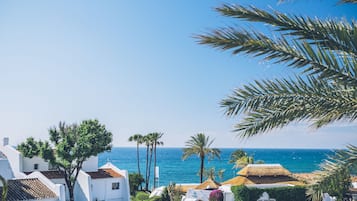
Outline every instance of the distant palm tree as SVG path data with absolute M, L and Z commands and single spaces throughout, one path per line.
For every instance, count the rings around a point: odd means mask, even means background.
M 235 150 L 235 151 L 231 153 L 229 163 L 237 163 L 235 162 L 244 156 L 246 156 L 246 152 L 241 149 L 239 149 Z
M 241 168 L 247 166 L 249 164 L 254 164 L 254 158 L 252 156 L 244 155 L 235 162 L 234 168 Z
M 163 142 L 158 140 L 163 136 L 163 133 L 162 133 L 154 132 L 156 133 L 151 133 L 149 134 L 151 141 L 151 142 L 153 146 L 154 160 L 154 169 L 155 167 L 156 169 L 157 155 L 156 151 L 157 149 L 157 145 L 163 145 Z M 152 187 L 156 188 L 156 184 L 155 180 L 157 176 L 156 173 L 155 168 L 154 171 L 154 186 Z
M 149 188 L 149 182 L 150 172 L 150 168 L 151 160 L 149 164 L 149 153 L 153 152 L 149 150 L 153 150 L 151 148 L 151 139 L 149 135 L 145 135 L 144 137 L 143 135 L 143 143 L 145 144 L 146 148 L 146 167 L 145 171 L 146 169 L 145 176 L 145 190 L 148 190 Z
M 2 188 L 2 201 L 6 201 L 8 190 L 8 184 L 5 178 L 0 175 L 0 182 L 1 182 L 3 187 Z
M 223 179 L 223 175 L 225 171 L 225 169 L 221 169 L 217 171 L 216 171 L 214 167 L 209 168 L 211 169 L 205 170 L 204 170 L 203 174 L 205 178 L 206 176 L 208 180 L 209 179 L 216 180 L 216 176 L 221 180 Z
M 192 155 L 196 155 L 197 154 L 200 159 L 200 180 L 201 184 L 203 182 L 204 162 L 206 156 L 208 157 L 208 161 L 216 157 L 220 159 L 220 150 L 215 148 L 210 148 L 210 147 L 214 141 L 209 139 L 209 136 L 206 137 L 204 133 L 199 133 L 194 136 L 191 136 L 191 139 L 186 142 L 186 148 L 183 149 L 183 153 L 182 157 L 183 161 Z
M 128 139 L 130 142 L 135 141 L 137 146 L 137 162 L 138 174 L 141 175 L 140 167 L 139 150 L 139 145 L 143 143 L 143 136 L 140 134 L 136 134 L 134 135 L 129 137 L 129 139 Z M 141 185 L 140 183 L 140 187 L 141 189 Z

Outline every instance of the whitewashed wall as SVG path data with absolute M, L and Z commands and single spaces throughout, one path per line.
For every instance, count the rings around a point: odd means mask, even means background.
M 22 169 L 22 157 L 19 151 L 16 150 L 16 149 L 9 145 L 4 146 L 0 145 L 0 151 L 6 156 L 8 160 L 14 175 L 15 175 L 16 178 L 23 178 Z
M 127 201 L 131 200 L 130 199 L 130 191 L 129 180 L 128 171 L 126 170 L 122 170 L 118 168 L 114 165 L 111 163 L 109 162 L 107 163 L 101 167 L 99 168 L 110 168 L 114 170 L 123 176 L 123 183 L 119 184 L 121 185 L 122 195 L 122 200 Z
M 98 170 L 98 156 L 93 156 L 89 158 L 83 163 L 82 168 L 82 170 L 86 172 L 93 172 Z
M 50 164 L 43 159 L 37 156 L 35 156 L 31 158 L 23 157 L 23 172 L 43 171 L 47 171 Z M 34 165 L 37 164 L 38 164 L 38 170 L 34 169 Z
M 76 201 L 91 201 L 92 199 L 92 194 L 90 186 L 91 186 L 91 179 L 89 175 L 83 171 L 81 170 L 78 175 L 77 180 L 74 191 Z
M 1 159 L 0 157 L 0 175 L 6 179 L 6 180 L 14 178 L 14 174 L 13 173 L 10 165 L 8 160 L 6 159 Z M 0 186 L 2 186 L 2 184 L 0 181 Z
M 125 189 L 125 179 L 122 177 L 118 178 L 110 178 L 96 179 L 92 179 L 92 185 L 91 187 L 92 191 L 92 195 L 93 201 L 99 201 L 118 200 L 123 200 L 127 201 Z M 117 182 L 121 183 L 119 184 L 120 188 L 115 190 L 112 189 L 112 183 L 116 183 Z

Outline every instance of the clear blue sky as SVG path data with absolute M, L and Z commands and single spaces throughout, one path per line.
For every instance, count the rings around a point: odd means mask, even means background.
M 278 5 L 277 0 L 251 1 L 188 0 L 170 1 L 159 0 L 143 1 L 125 0 L 87 1 L 57 1 L 0 1 L 0 137 L 9 136 L 12 144 L 20 143 L 30 136 L 40 139 L 47 139 L 49 127 L 56 125 L 61 121 L 72 123 L 91 118 L 96 118 L 114 133 L 114 146 L 135 146 L 127 141 L 128 137 L 136 133 L 144 134 L 155 131 L 165 133 L 163 140 L 166 146 L 184 146 L 184 142 L 197 132 L 202 132 L 214 138 L 216 147 L 261 147 L 282 148 L 286 147 L 301 148 L 339 148 L 357 141 L 356 124 L 339 123 L 316 131 L 311 129 L 305 124 L 295 124 L 283 129 L 242 141 L 231 131 L 236 120 L 225 118 L 219 105 L 220 100 L 230 94 L 233 89 L 256 79 L 284 77 L 292 74 L 293 70 L 280 65 L 272 65 L 246 55 L 233 56 L 227 52 L 221 52 L 205 46 L 197 45 L 192 35 L 206 32 L 212 28 L 235 24 L 250 27 L 245 23 L 220 16 L 212 9 L 225 2 L 246 5 L 252 4 L 260 8 L 277 10 L 288 13 L 322 17 L 344 17 L 348 19 L 357 18 L 357 5 L 336 5 L 336 1 L 324 0 L 297 0 Z

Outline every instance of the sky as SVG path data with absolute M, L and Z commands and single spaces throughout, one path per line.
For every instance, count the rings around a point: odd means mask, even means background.
M 204 133 L 216 142 L 212 146 L 224 148 L 339 148 L 357 141 L 357 123 L 338 122 L 318 130 L 312 129 L 308 123 L 294 123 L 285 128 L 242 140 L 232 131 L 237 120 L 225 117 L 219 102 L 237 88 L 254 80 L 278 78 L 294 75 L 295 71 L 283 65 L 275 65 L 247 55 L 234 55 L 197 44 L 194 35 L 205 33 L 214 28 L 228 26 L 257 27 L 249 23 L 221 16 L 213 9 L 225 3 L 231 3 L 243 5 L 253 5 L 259 8 L 297 15 L 325 18 L 338 18 L 355 19 L 357 14 L 357 5 L 338 5 L 333 0 L 309 0 L 287 1 L 279 5 L 278 0 L 251 1 L 190 0 L 168 1 L 162 0 L 140 1 L 135 0 L 105 1 L 84 0 L 72 1 L 68 0 L 58 1 L 36 0 L 32 1 L 0 1 L 0 137 L 10 137 L 10 143 L 16 145 L 31 136 L 43 140 L 48 139 L 48 129 L 63 121 L 67 123 L 79 123 L 83 120 L 96 118 L 113 132 L 113 146 L 136 146 L 127 139 L 135 133 L 146 134 L 152 132 L 164 132 L 162 140 L 165 147 L 183 147 L 190 137 L 198 133 Z

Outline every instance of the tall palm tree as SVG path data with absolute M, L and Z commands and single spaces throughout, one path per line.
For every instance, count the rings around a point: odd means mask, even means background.
M 148 190 L 149 188 L 149 184 L 150 172 L 151 160 L 149 163 L 149 154 L 151 153 L 150 149 L 151 151 L 151 139 L 149 135 L 145 135 L 144 137 L 143 135 L 143 143 L 145 144 L 146 148 L 146 167 L 145 171 L 146 169 L 145 178 L 145 190 Z
M 154 132 L 149 134 L 152 142 L 153 147 L 154 161 L 154 168 L 156 168 L 157 156 L 157 146 L 159 145 L 163 145 L 163 142 L 158 140 L 163 136 L 163 133 Z M 155 169 L 154 170 L 154 186 L 152 187 L 156 188 L 156 177 L 157 177 Z
M 135 141 L 137 146 L 137 162 L 138 174 L 141 175 L 140 166 L 139 145 L 143 143 L 143 136 L 140 134 L 136 134 L 134 135 L 129 137 L 128 141 L 131 142 Z M 141 185 L 140 183 L 140 188 L 142 188 Z
M 2 196 L 2 201 L 6 201 L 8 190 L 8 184 L 5 178 L 0 175 L 0 181 L 2 184 L 2 193 L 1 198 Z
M 210 148 L 210 147 L 214 141 L 215 140 L 210 140 L 209 136 L 206 137 L 204 133 L 199 133 L 194 136 L 191 136 L 190 141 L 189 139 L 186 143 L 186 148 L 183 149 L 183 153 L 182 157 L 183 161 L 192 155 L 197 155 L 200 159 L 200 180 L 201 184 L 203 182 L 204 162 L 206 156 L 208 157 L 208 161 L 216 157 L 220 159 L 220 150 L 216 148 Z
M 293 78 L 268 80 L 256 80 L 237 89 L 228 97 L 221 102 L 227 116 L 234 117 L 243 114 L 244 118 L 235 125 L 236 130 L 242 138 L 252 136 L 285 126 L 292 122 L 299 122 L 303 121 L 312 122 L 313 127 L 318 128 L 334 122 L 343 120 L 352 122 L 357 119 L 357 23 L 344 20 L 322 20 L 314 18 L 287 15 L 276 11 L 268 12 L 252 6 L 248 7 L 226 4 L 216 9 L 221 15 L 253 22 L 260 22 L 273 26 L 275 33 L 273 37 L 257 31 L 231 27 L 216 29 L 209 33 L 197 36 L 198 42 L 223 50 L 228 50 L 235 54 L 243 53 L 262 57 L 266 60 L 304 70 L 302 75 L 297 75 Z M 350 145 L 345 153 L 339 155 L 343 160 L 339 159 L 327 164 L 323 170 L 325 177 L 321 177 L 320 182 L 325 182 L 326 175 L 333 176 L 341 167 L 352 166 L 356 161 L 357 155 L 356 146 Z M 343 0 L 342 3 L 356 3 L 356 0 Z

